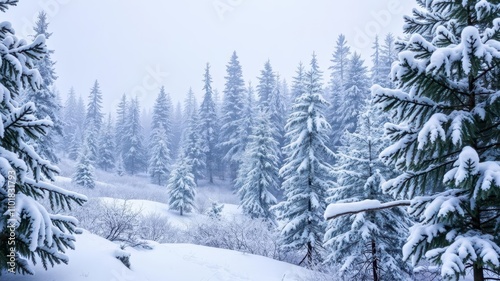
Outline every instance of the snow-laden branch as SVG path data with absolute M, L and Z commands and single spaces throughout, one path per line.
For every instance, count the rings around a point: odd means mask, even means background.
M 323 217 L 327 220 L 334 219 L 344 215 L 355 214 L 368 211 L 373 211 L 391 208 L 396 207 L 406 206 L 410 206 L 410 200 L 401 200 L 383 203 L 377 200 L 362 200 L 364 201 L 345 203 L 334 203 L 329 205 L 326 210 Z

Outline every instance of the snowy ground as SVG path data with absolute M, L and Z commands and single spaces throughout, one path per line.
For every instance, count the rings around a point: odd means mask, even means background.
M 298 266 L 265 257 L 234 251 L 189 244 L 161 244 L 151 241 L 153 248 L 149 250 L 143 249 L 125 248 L 126 252 L 130 253 L 131 270 L 115 257 L 120 245 L 84 230 L 83 234 L 77 236 L 76 250 L 67 252 L 71 262 L 67 265 L 57 265 L 45 272 L 41 264 L 36 264 L 36 276 L 20 276 L 10 275 L 2 276 L 1 281 L 130 281 L 134 280 L 143 281 L 184 281 L 198 280 L 203 281 L 225 281 L 254 280 L 258 281 L 305 280 L 323 280 L 325 276 L 318 278 L 318 274 Z M 72 163 L 67 163 L 62 170 L 61 176 L 57 177 L 56 184 L 70 190 L 76 191 L 108 204 L 129 204 L 134 211 L 140 211 L 141 215 L 156 214 L 166 217 L 171 225 L 184 230 L 188 229 L 192 224 L 208 218 L 204 213 L 213 202 L 224 203 L 221 215 L 224 219 L 234 219 L 242 216 L 241 211 L 236 204 L 237 198 L 229 187 L 222 182 L 212 185 L 202 182 L 198 191 L 197 210 L 193 213 L 181 217 L 178 213 L 168 209 L 165 188 L 150 184 L 147 177 L 119 177 L 110 173 L 99 171 L 95 190 L 82 189 L 71 184 Z
M 127 248 L 126 251 L 130 253 L 131 269 L 126 268 L 114 255 L 115 251 L 119 249 L 117 245 L 98 236 L 85 232 L 77 237 L 76 250 L 67 252 L 71 262 L 67 265 L 59 265 L 46 271 L 38 263 L 35 276 L 18 276 L 10 275 L 2 276 L 2 281 L 134 281 L 193 281 L 197 280 L 202 281 L 234 281 L 253 280 L 257 281 L 304 280 L 314 280 L 314 273 L 297 266 L 267 258 L 233 251 L 187 244 L 153 244 L 153 250 L 139 250 Z

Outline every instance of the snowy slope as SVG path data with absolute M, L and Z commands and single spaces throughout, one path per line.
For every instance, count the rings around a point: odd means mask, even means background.
M 153 250 L 144 250 L 126 249 L 131 255 L 130 260 L 132 265 L 130 270 L 114 257 L 114 252 L 118 249 L 117 245 L 98 236 L 85 232 L 77 237 L 76 250 L 67 252 L 71 262 L 67 265 L 60 265 L 45 271 L 40 264 L 36 265 L 36 276 L 18 276 L 10 275 L 2 276 L 1 281 L 134 281 L 192 281 L 199 280 L 228 281 L 253 280 L 257 281 L 304 280 L 312 280 L 313 273 L 301 267 L 259 256 L 244 254 L 239 252 L 187 244 L 154 244 Z

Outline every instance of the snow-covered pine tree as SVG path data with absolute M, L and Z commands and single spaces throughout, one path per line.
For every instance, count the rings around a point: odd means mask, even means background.
M 198 104 L 192 88 L 189 88 L 189 90 L 186 96 L 184 103 L 184 107 L 183 114 L 185 118 L 184 119 L 184 127 L 187 128 L 192 117 L 194 113 L 198 111 Z
M 167 178 L 169 173 L 169 168 L 171 164 L 170 137 L 172 132 L 171 119 L 171 108 L 168 96 L 165 91 L 165 87 L 161 87 L 160 92 L 156 100 L 153 108 L 152 125 L 151 124 L 152 132 L 149 144 L 150 149 L 149 153 L 149 158 L 148 169 L 152 182 L 159 185 L 165 184 Z
M 125 174 L 125 169 L 123 159 L 121 155 L 119 155 L 118 158 L 116 165 L 116 171 L 117 175 L 122 176 Z
M 75 112 L 77 105 L 76 93 L 72 87 L 68 94 L 68 96 L 65 102 L 63 110 L 63 117 L 65 121 L 63 128 L 63 135 L 64 137 L 62 145 L 64 151 L 68 151 L 71 145 L 72 139 L 78 129 L 78 120 L 76 120 Z
M 86 123 L 86 130 L 93 129 L 98 132 L 101 128 L 103 121 L 104 116 L 102 112 L 102 95 L 98 81 L 96 80 L 92 88 L 88 98 L 88 102 L 85 121 Z
M 398 59 L 397 54 L 394 35 L 392 33 L 388 33 L 384 39 L 384 44 L 381 46 L 380 53 L 381 66 L 380 69 L 381 74 L 384 79 L 381 85 L 382 87 L 393 88 L 394 86 L 390 78 L 391 68 L 393 63 Z
M 220 144 L 224 159 L 228 164 L 231 179 L 235 179 L 238 168 L 244 149 L 245 144 L 240 141 L 240 133 L 243 117 L 245 90 L 244 81 L 242 75 L 242 69 L 237 56 L 236 52 L 233 52 L 229 63 L 226 69 L 227 73 L 224 92 L 224 97 L 221 120 L 221 140 Z
M 250 137 L 250 141 L 245 151 L 245 156 L 238 172 L 238 177 L 236 181 L 236 185 L 238 189 L 238 194 L 240 198 L 240 205 L 245 213 L 254 218 L 261 218 L 274 221 L 274 214 L 270 211 L 270 207 L 278 202 L 272 192 L 276 191 L 279 187 L 280 183 L 279 176 L 279 160 L 280 152 L 277 141 L 273 137 L 271 124 L 269 122 L 269 115 L 267 111 L 260 110 L 255 122 L 256 124 Z
M 393 67 L 391 73 L 396 85 L 395 91 L 374 86 L 372 92 L 377 103 L 392 114 L 394 124 L 386 124 L 386 129 L 392 144 L 380 154 L 386 164 L 395 165 L 403 174 L 383 184 L 385 191 L 396 197 L 411 198 L 410 214 L 416 217 L 418 221 L 410 230 L 410 235 L 403 249 L 404 258 L 411 258 L 415 264 L 423 257 L 441 266 L 441 275 L 446 279 L 455 280 L 471 271 L 475 281 L 497 278 L 500 271 L 500 209 L 500 170 L 498 148 L 500 137 L 498 131 L 500 102 L 499 94 L 500 34 L 499 6 L 497 1 L 429 1 L 418 0 L 421 9 L 414 9 L 413 16 L 405 16 L 404 32 L 409 35 L 407 40 L 398 42 L 399 60 Z
M 329 104 L 322 96 L 322 78 L 314 53 L 311 62 L 311 70 L 307 72 L 305 83 L 305 92 L 296 100 L 289 118 L 285 127 L 288 142 L 285 148 L 286 157 L 284 165 L 280 170 L 280 175 L 284 180 L 282 185 L 285 195 L 285 200 L 274 207 L 278 212 L 278 219 L 284 222 L 284 226 L 281 232 L 281 243 L 285 249 L 300 250 L 307 251 L 301 263 L 306 261 L 309 266 L 321 259 L 321 252 L 325 226 L 323 215 L 326 207 L 327 191 L 334 184 L 329 180 L 332 167 L 327 163 L 326 158 L 333 156 L 333 152 L 327 147 L 328 137 L 330 126 L 325 117 L 325 113 Z
M 336 121 L 337 128 L 335 129 L 344 134 L 345 130 L 351 133 L 356 130 L 358 117 L 365 100 L 369 97 L 371 84 L 368 75 L 367 70 L 359 54 L 354 53 L 349 61 L 348 68 L 346 73 L 347 77 L 343 86 L 345 89 L 343 93 L 344 95 L 339 98 L 341 102 L 337 110 L 338 113 Z
M 339 217 L 328 222 L 327 230 L 325 236 L 325 247 L 330 250 L 326 262 L 338 265 L 340 277 L 347 280 L 408 280 L 411 275 L 411 268 L 402 260 L 401 249 L 406 239 L 408 232 L 408 228 L 411 223 L 405 210 L 401 206 L 389 209 L 360 213 L 353 215 Z M 393 201 L 392 197 L 382 192 L 381 184 L 385 182 L 385 178 L 395 175 L 393 170 L 382 163 L 378 156 L 388 143 L 388 138 L 384 137 L 384 131 L 383 124 L 388 120 L 387 115 L 374 108 L 370 100 L 367 100 L 362 113 L 358 118 L 358 129 L 353 133 L 347 132 L 342 139 L 343 146 L 339 148 L 334 171 L 337 177 L 337 187 L 330 190 L 332 194 L 327 200 L 332 203 L 341 203 L 356 202 L 369 199 L 384 202 Z
M 185 155 L 181 155 L 178 162 L 175 166 L 169 179 L 167 187 L 168 188 L 169 204 L 169 208 L 173 210 L 178 210 L 181 216 L 192 211 L 194 208 L 194 202 L 196 194 L 195 190 L 197 186 L 194 177 L 190 163 L 190 161 Z
M 329 68 L 330 72 L 329 91 L 330 93 L 328 99 L 330 103 L 330 106 L 327 113 L 328 119 L 332 127 L 330 138 L 330 147 L 334 150 L 341 145 L 340 140 L 343 134 L 343 130 L 341 127 L 341 120 L 340 110 L 343 106 L 342 102 L 345 95 L 347 78 L 350 78 L 348 71 L 349 71 L 350 54 L 351 54 L 345 35 L 340 34 L 337 39 L 334 53 L 333 53 L 331 61 L 332 64 Z
M 267 60 L 264 66 L 264 69 L 261 70 L 261 74 L 258 78 L 259 82 L 257 86 L 257 93 L 259 97 L 259 105 L 266 109 L 269 107 L 270 99 L 271 101 L 271 96 L 275 88 L 276 84 L 276 77 L 269 60 Z
M 304 84 L 305 84 L 306 74 L 302 61 L 301 63 L 300 61 L 296 71 L 296 75 L 293 78 L 291 90 L 291 103 L 293 107 L 293 105 L 296 99 L 300 97 L 305 91 Z
M 87 140 L 80 153 L 77 166 L 76 165 L 76 170 L 73 176 L 72 181 L 76 184 L 82 186 L 86 188 L 91 188 L 91 189 L 95 188 L 95 179 L 93 162 L 90 158 L 90 152 Z
M 127 98 L 125 94 L 123 94 L 121 99 L 118 105 L 116 114 L 115 137 L 116 150 L 118 154 L 119 155 L 123 155 L 125 147 L 124 146 L 125 127 L 127 122 L 128 113 L 127 111 L 129 106 L 128 103 Z
M 371 81 L 372 85 L 378 84 L 376 85 L 386 86 L 385 83 L 388 79 L 388 74 L 386 78 L 384 76 L 385 72 L 383 70 L 383 64 L 381 56 L 381 49 L 379 41 L 379 37 L 378 34 L 375 38 L 373 45 L 373 53 L 371 56 L 373 65 L 370 72 L 371 76 Z
M 172 141 L 171 148 L 173 157 L 172 158 L 173 160 L 176 159 L 179 154 L 181 138 L 182 138 L 183 126 L 183 116 L 182 107 L 180 102 L 177 102 L 177 103 L 174 110 L 172 121 Z
M 105 171 L 112 170 L 115 166 L 115 152 L 116 150 L 114 140 L 114 132 L 113 123 L 111 117 L 109 113 L 107 123 L 102 127 L 101 132 L 99 136 L 99 150 L 97 160 L 97 166 Z
M 86 197 L 53 185 L 48 181 L 53 181 L 59 170 L 48 161 L 39 156 L 27 142 L 34 140 L 46 134 L 52 125 L 49 120 L 37 120 L 34 102 L 18 102 L 19 96 L 24 87 L 39 89 L 43 85 L 42 77 L 33 67 L 36 61 L 42 60 L 47 52 L 43 36 L 37 36 L 32 43 L 16 38 L 14 30 L 9 22 L 2 22 L 0 30 L 0 46 L 2 50 L 0 57 L 2 67 L 0 69 L 2 98 L 0 102 L 1 127 L 0 134 L 0 160 L 1 164 L 0 177 L 2 184 L 0 191 L 0 226 L 0 274 L 6 273 L 34 274 L 33 262 L 41 262 L 44 267 L 68 262 L 68 258 L 64 253 L 68 248 L 73 249 L 77 222 L 74 218 L 62 215 L 53 215 L 38 202 L 47 199 L 50 203 L 52 211 L 68 210 L 74 203 L 81 205 L 86 201 Z M 0 11 L 4 12 L 18 1 L 0 0 Z M 16 209 L 9 208 L 14 197 Z M 9 264 L 12 252 L 15 256 L 13 264 Z M 15 234 L 15 239 L 10 238 L 13 230 Z M 9 241 L 16 241 L 14 246 Z
M 286 117 L 290 111 L 293 101 L 288 83 L 286 79 L 284 77 L 281 82 L 281 90 L 280 90 L 284 99 L 285 109 L 287 113 L 285 116 Z
M 96 80 L 89 94 L 85 122 L 84 139 L 85 139 L 88 151 L 88 155 L 91 161 L 95 162 L 98 160 L 99 146 L 99 133 L 101 129 L 103 123 L 102 102 L 102 95 L 98 81 Z
M 127 173 L 133 175 L 139 172 L 146 170 L 147 164 L 143 143 L 142 128 L 140 122 L 140 105 L 137 97 L 130 101 L 130 104 L 127 110 L 127 115 L 126 122 L 124 126 L 123 146 L 124 150 L 122 155 L 125 169 Z
M 286 115 L 285 98 L 281 91 L 282 89 L 279 75 L 277 75 L 276 83 L 274 86 L 270 96 L 269 105 L 269 120 L 272 126 L 271 125 L 272 133 L 274 138 L 278 143 L 279 161 L 280 165 L 282 161 L 281 151 L 281 147 L 284 146 L 285 136 L 285 132 L 284 127 L 286 123 Z
M 155 184 L 162 186 L 166 183 L 170 170 L 171 160 L 170 155 L 170 151 L 168 145 L 167 135 L 164 129 L 161 127 L 154 130 L 153 132 L 154 138 L 153 136 L 154 143 L 150 144 L 150 150 L 151 148 L 148 171 L 151 178 L 151 181 Z
M 76 107 L 74 113 L 75 118 L 77 125 L 77 129 L 78 127 L 80 131 L 83 132 L 85 126 L 86 112 L 85 104 L 82 96 L 80 95 L 79 94 L 77 101 Z
M 215 104 L 212 98 L 212 79 L 210 73 L 210 66 L 207 62 L 204 75 L 204 88 L 203 86 L 204 94 L 203 101 L 199 110 L 199 126 L 198 128 L 200 136 L 201 147 L 203 152 L 206 172 L 206 175 L 210 183 L 213 183 L 214 172 L 217 166 L 217 159 L 219 156 L 217 153 L 217 143 L 219 139 L 219 127 Z
M 181 153 L 191 167 L 195 182 L 197 183 L 199 179 L 203 178 L 204 174 L 203 172 L 205 169 L 204 154 L 203 149 L 201 145 L 201 137 L 199 133 L 198 127 L 199 121 L 198 113 L 194 110 L 189 121 L 188 126 L 184 133 Z
M 68 158 L 72 160 L 77 160 L 82 147 L 83 142 L 82 138 L 82 134 L 80 130 L 76 130 L 73 135 L 69 136 L 70 137 L 70 141 L 68 151 Z
M 34 67 L 37 68 L 42 78 L 42 86 L 38 89 L 27 89 L 26 93 L 24 98 L 26 102 L 32 102 L 36 105 L 37 109 L 35 114 L 38 119 L 44 119 L 48 117 L 53 123 L 52 128 L 42 137 L 36 140 L 33 144 L 38 154 L 42 157 L 54 163 L 58 163 L 59 159 L 54 150 L 57 142 L 56 138 L 63 135 L 63 123 L 60 118 L 61 105 L 56 94 L 54 87 L 54 82 L 57 78 L 54 68 L 55 62 L 52 61 L 51 56 L 55 51 L 50 50 L 44 55 L 43 59 L 35 61 Z M 38 15 L 34 29 L 35 33 L 34 38 L 42 34 L 48 40 L 52 34 L 48 32 L 48 27 L 47 14 L 42 10 Z

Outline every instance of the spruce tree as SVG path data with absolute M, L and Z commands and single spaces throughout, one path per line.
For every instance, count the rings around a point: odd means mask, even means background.
M 298 66 L 296 71 L 296 75 L 293 78 L 292 86 L 291 91 L 291 102 L 293 106 L 293 104 L 297 98 L 299 98 L 305 91 L 304 85 L 305 85 L 306 74 L 302 62 L 300 62 Z
M 182 137 L 184 117 L 183 116 L 182 107 L 180 102 L 179 101 L 176 105 L 173 115 L 172 122 L 172 142 L 171 147 L 173 158 L 171 159 L 176 159 L 179 154 L 181 139 Z
M 224 92 L 224 99 L 222 113 L 221 141 L 220 145 L 224 156 L 224 160 L 228 162 L 230 175 L 233 180 L 236 176 L 236 172 L 238 168 L 244 148 L 244 144 L 240 140 L 240 130 L 242 125 L 244 105 L 244 98 L 245 94 L 244 81 L 242 75 L 242 69 L 237 56 L 236 52 L 234 52 L 226 69 L 227 73 Z
M 167 189 L 168 187 L 169 204 L 169 208 L 173 210 L 178 210 L 181 216 L 192 211 L 194 208 L 194 203 L 196 192 L 195 190 L 197 186 L 195 182 L 194 177 L 191 166 L 189 163 L 190 161 L 183 154 L 179 160 L 172 172 L 172 174 L 168 182 Z
M 500 101 L 497 97 L 499 89 L 500 31 L 498 16 L 499 9 L 497 1 L 417 1 L 422 10 L 413 10 L 413 16 L 405 16 L 404 32 L 409 35 L 408 39 L 398 43 L 399 61 L 392 67 L 392 76 L 395 80 L 396 90 L 373 86 L 372 92 L 379 106 L 392 113 L 394 124 L 386 124 L 387 133 L 391 140 L 391 145 L 380 154 L 386 164 L 395 165 L 403 174 L 383 184 L 384 190 L 394 196 L 412 199 L 409 211 L 418 221 L 411 229 L 409 238 L 403 248 L 404 258 L 417 262 L 424 257 L 440 266 L 442 278 L 456 280 L 471 270 L 475 281 L 488 280 L 489 276 L 497 279 L 500 272 L 500 220 L 500 190 L 498 146 L 500 135 L 498 131 Z
M 140 123 L 140 106 L 137 97 L 131 100 L 130 104 L 127 110 L 127 120 L 124 128 L 123 155 L 123 161 L 126 172 L 132 175 L 145 170 L 146 166 L 146 157 L 143 144 L 142 127 Z
M 191 167 L 195 182 L 204 177 L 205 164 L 204 159 L 204 150 L 203 150 L 201 137 L 198 129 L 199 119 L 197 112 L 195 110 L 192 115 L 189 121 L 188 127 L 185 132 L 183 138 L 183 144 L 181 153 Z
M 272 92 L 270 96 L 269 105 L 269 120 L 271 123 L 271 128 L 274 139 L 278 142 L 278 147 L 280 148 L 284 145 L 285 135 L 284 127 L 286 122 L 286 115 L 285 98 L 283 95 L 279 75 L 277 75 L 276 83 L 273 88 Z M 281 164 L 281 154 L 279 157 Z
M 202 152 L 203 150 L 205 166 L 207 177 L 210 183 L 213 183 L 214 172 L 217 165 L 217 151 L 216 147 L 217 145 L 219 129 L 215 104 L 212 98 L 212 79 L 210 73 L 210 65 L 207 63 L 204 76 L 204 88 L 203 86 L 204 94 L 203 101 L 199 110 L 199 130 Z
M 90 129 L 94 130 L 98 132 L 100 130 L 103 123 L 102 102 L 102 95 L 98 81 L 96 80 L 92 88 L 88 98 L 88 102 L 85 121 L 86 123 L 86 130 L 90 130 Z
M 357 127 L 357 119 L 361 111 L 362 106 L 369 95 L 369 90 L 371 85 L 368 76 L 366 66 L 365 68 L 364 63 L 359 54 L 354 53 L 349 61 L 347 72 L 346 71 L 347 77 L 344 85 L 345 89 L 344 94 L 340 99 L 341 102 L 337 111 L 338 113 L 336 121 L 337 127 L 335 128 L 344 134 L 346 130 L 351 133 L 355 131 Z
M 85 120 L 85 124 L 84 139 L 86 140 L 88 147 L 87 146 L 90 160 L 94 162 L 98 161 L 99 145 L 99 134 L 103 123 L 102 102 L 102 95 L 98 81 L 96 79 L 89 95 L 87 108 Z
M 72 181 L 76 184 L 91 189 L 95 188 L 95 182 L 94 167 L 90 158 L 90 151 L 87 142 L 80 153 L 78 162 L 75 173 L 74 173 Z
M 97 159 L 97 163 L 98 167 L 106 171 L 113 169 L 115 164 L 115 152 L 116 150 L 114 140 L 114 130 L 112 121 L 111 114 L 109 114 L 107 123 L 103 127 L 99 136 L 99 150 Z
M 384 39 L 384 43 L 381 47 L 380 54 L 381 66 L 380 70 L 381 74 L 384 79 L 381 85 L 382 87 L 393 88 L 394 86 L 390 78 L 391 69 L 393 62 L 397 61 L 396 41 L 393 34 L 388 33 Z
M 164 87 L 161 87 L 160 92 L 155 102 L 153 109 L 152 123 L 151 127 L 153 131 L 150 138 L 149 145 L 151 149 L 149 152 L 149 172 L 152 182 L 161 185 L 165 183 L 169 173 L 169 167 L 171 163 L 170 139 L 172 131 L 171 118 L 171 108 L 168 96 L 165 91 Z
M 328 262 L 337 265 L 340 277 L 353 280 L 409 280 L 411 273 L 411 268 L 402 260 L 401 249 L 406 239 L 410 222 L 406 210 L 400 207 L 378 211 L 373 211 L 340 217 L 329 221 L 325 237 L 325 246 L 329 249 Z M 358 129 L 353 133 L 346 133 L 342 139 L 343 146 L 338 151 L 334 172 L 337 177 L 337 186 L 331 190 L 332 194 L 327 200 L 332 203 L 347 203 L 365 200 L 377 200 L 381 202 L 392 201 L 392 197 L 382 192 L 381 184 L 389 177 L 395 175 L 394 171 L 379 160 L 378 154 L 386 147 L 388 140 L 384 135 L 383 125 L 388 119 L 385 114 L 374 108 L 369 99 L 365 105 L 362 113 L 358 118 Z
M 164 129 L 160 127 L 153 132 L 154 137 L 153 138 L 154 142 L 150 146 L 151 150 L 150 154 L 149 165 L 148 171 L 152 182 L 156 184 L 161 186 L 165 184 L 169 174 L 171 161 L 170 155 L 170 151 L 168 145 L 167 135 Z
M 245 213 L 254 218 L 261 218 L 274 221 L 274 214 L 270 211 L 270 207 L 276 204 L 277 200 L 273 194 L 279 187 L 280 183 L 278 174 L 279 170 L 279 159 L 280 153 L 278 143 L 274 138 L 272 134 L 272 129 L 270 125 L 268 113 L 261 110 L 257 117 L 256 124 L 250 137 L 250 142 L 246 149 L 244 160 L 241 164 L 236 182 L 240 199 L 240 205 Z
M 118 105 L 116 114 L 117 114 L 116 120 L 115 133 L 115 140 L 117 153 L 120 155 L 123 155 L 125 147 L 123 146 L 126 126 L 128 114 L 127 110 L 129 105 L 125 94 L 123 94 L 121 99 Z
M 38 70 L 42 78 L 42 86 L 38 89 L 27 89 L 25 97 L 25 102 L 34 102 L 37 108 L 35 115 L 39 119 L 49 118 L 53 123 L 53 125 L 46 135 L 38 139 L 33 143 L 38 154 L 42 157 L 54 163 L 58 163 L 59 159 L 54 150 L 57 142 L 57 138 L 63 135 L 63 123 L 60 119 L 60 115 L 61 105 L 59 101 L 54 87 L 54 83 L 57 78 L 55 74 L 55 63 L 50 56 L 55 52 L 50 49 L 41 60 L 36 60 L 34 65 Z M 48 32 L 48 27 L 47 14 L 43 11 L 38 14 L 34 29 L 35 33 L 34 37 L 43 35 L 47 41 L 53 34 Z
M 77 117 L 75 113 L 77 109 L 77 101 L 76 94 L 73 88 L 71 88 L 68 94 L 68 96 L 65 102 L 63 112 L 63 117 L 65 121 L 64 123 L 63 132 L 64 139 L 63 140 L 62 146 L 65 151 L 68 151 L 71 145 L 71 140 L 72 142 L 73 137 L 79 129 L 78 126 L 78 122 Z
M 265 63 L 263 71 L 262 69 L 261 73 L 258 78 L 259 82 L 257 86 L 257 91 L 259 98 L 259 105 L 267 109 L 271 100 L 271 96 L 275 88 L 276 84 L 276 77 L 269 60 Z
M 332 65 L 328 68 L 331 70 L 329 83 L 330 93 L 329 98 L 330 106 L 327 115 L 332 128 L 330 137 L 331 141 L 329 145 L 334 151 L 341 145 L 340 140 L 344 132 L 340 110 L 344 108 L 343 102 L 345 99 L 347 86 L 346 83 L 349 78 L 353 79 L 350 72 L 349 74 L 350 56 L 351 52 L 344 34 L 340 34 L 337 39 L 334 53 L 333 53 L 331 61 Z
M 60 170 L 42 157 L 27 143 L 37 140 L 48 133 L 53 123 L 46 119 L 39 120 L 36 116 L 36 103 L 20 101 L 20 93 L 25 90 L 37 91 L 43 88 L 42 76 L 34 67 L 35 63 L 43 59 L 47 53 L 44 35 L 39 35 L 31 42 L 15 37 L 15 31 L 9 22 L 3 22 L 0 31 L 0 46 L 3 51 L 0 54 L 1 65 L 0 72 L 0 88 L 3 96 L 0 102 L 1 127 L 0 140 L 0 157 L 1 161 L 0 178 L 2 185 L 0 193 L 0 268 L 0 274 L 6 273 L 34 274 L 34 262 L 40 262 L 45 268 L 70 261 L 65 253 L 67 249 L 74 249 L 74 245 L 77 221 L 72 217 L 59 214 L 55 215 L 50 213 L 69 210 L 75 203 L 81 205 L 86 201 L 86 197 L 50 184 Z M 0 11 L 4 12 L 18 1 L 0 0 Z M 50 211 L 40 202 L 45 200 L 50 203 Z M 15 209 L 11 206 L 15 198 Z
M 326 120 L 325 113 L 329 103 L 322 96 L 321 72 L 314 54 L 311 63 L 311 70 L 307 72 L 305 83 L 305 92 L 295 102 L 285 127 L 288 144 L 285 146 L 286 160 L 280 171 L 280 175 L 284 180 L 282 185 L 285 195 L 285 200 L 274 207 L 278 212 L 278 219 L 284 223 L 281 233 L 281 242 L 284 248 L 290 250 L 306 250 L 305 256 L 301 263 L 305 261 L 310 266 L 321 259 L 321 251 L 325 225 L 323 216 L 326 206 L 327 191 L 333 184 L 329 179 L 332 167 L 326 162 L 327 158 L 334 155 L 327 145 L 330 126 Z

